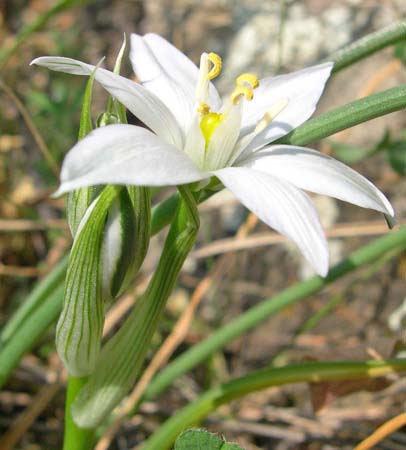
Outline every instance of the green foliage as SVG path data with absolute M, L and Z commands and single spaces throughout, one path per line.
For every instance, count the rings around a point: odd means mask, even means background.
M 406 39 L 399 42 L 395 45 L 394 52 L 394 56 L 397 58 L 404 64 L 406 63 Z
M 175 443 L 174 450 L 243 450 L 241 447 L 235 444 L 227 442 L 216 435 L 208 432 L 208 431 L 200 429 L 193 429 L 191 430 L 187 430 L 180 434 Z
M 388 160 L 392 168 L 400 175 L 405 176 L 406 174 L 406 140 L 403 140 L 394 142 L 389 146 L 387 156 L 388 156 Z
M 389 130 L 386 130 L 380 141 L 371 148 L 365 148 L 342 142 L 337 141 L 329 140 L 329 144 L 331 145 L 333 151 L 338 158 L 348 164 L 354 164 L 381 151 L 387 150 L 391 142 L 391 138 Z

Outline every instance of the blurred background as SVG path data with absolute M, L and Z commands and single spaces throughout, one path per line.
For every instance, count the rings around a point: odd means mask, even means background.
M 406 11 L 404 0 L 340 0 L 269 1 L 161 0 L 83 1 L 71 8 L 73 2 L 0 0 L 0 326 L 4 325 L 38 281 L 46 275 L 69 250 L 71 241 L 64 214 L 64 201 L 49 198 L 58 185 L 58 171 L 64 155 L 76 141 L 81 105 L 86 79 L 28 66 L 33 58 L 45 55 L 67 56 L 94 64 L 106 55 L 105 67 L 112 68 L 124 34 L 159 32 L 197 62 L 202 51 L 213 51 L 223 56 L 223 71 L 217 84 L 224 96 L 232 90 L 236 75 L 248 71 L 263 76 L 291 71 L 316 63 L 351 41 L 403 18 Z M 366 270 L 360 270 L 296 306 L 285 310 L 225 348 L 154 401 L 145 403 L 138 414 L 124 423 L 109 448 L 118 450 L 133 448 L 179 407 L 194 399 L 203 389 L 264 366 L 274 358 L 278 364 L 314 358 L 326 360 L 383 358 L 392 355 L 395 344 L 404 337 L 406 254 L 387 255 Z M 225 190 L 202 205 L 202 227 L 197 246 L 187 262 L 153 344 L 157 350 L 193 297 L 196 311 L 177 353 L 196 343 L 252 305 L 313 274 L 296 249 L 249 215 Z M 406 381 L 395 377 L 381 382 L 325 387 L 323 393 L 303 384 L 271 389 L 221 407 L 204 425 L 211 430 L 221 432 L 247 449 L 349 449 L 383 421 L 401 412 L 406 400 Z M 62 372 L 54 351 L 53 326 L 24 359 L 0 395 L 0 449 L 59 449 L 61 444 L 64 391 L 58 380 Z M 406 149 L 405 112 L 380 118 L 322 141 L 314 147 L 347 163 L 377 184 L 393 203 L 399 223 L 406 219 L 405 153 Z M 328 84 L 317 113 L 405 82 L 405 44 L 385 50 L 337 74 Z M 313 196 L 330 239 L 331 260 L 334 264 L 375 236 L 389 232 L 382 215 L 327 198 Z M 154 238 L 139 280 L 141 284 L 156 265 L 164 235 Z M 376 448 L 397 450 L 406 447 L 406 434 L 399 431 Z M 97 87 L 94 96 L 94 119 L 104 110 L 106 95 Z M 19 45 L 21 36 L 54 6 L 56 10 Z M 35 414 L 20 416 L 35 402 L 42 404 Z M 121 73 L 132 78 L 130 66 L 126 60 Z M 129 309 L 124 307 L 112 327 L 122 320 Z

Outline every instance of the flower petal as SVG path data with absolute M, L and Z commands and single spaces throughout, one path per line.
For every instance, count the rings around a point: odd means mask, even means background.
M 207 170 L 215 170 L 227 166 L 229 162 L 232 158 L 236 143 L 238 139 L 240 132 L 242 112 L 242 102 L 238 104 L 231 106 L 228 112 L 224 112 L 225 117 L 215 129 L 211 137 L 210 137 L 206 151 L 204 167 Z
M 182 149 L 183 141 L 182 133 L 172 113 L 158 97 L 142 86 L 136 83 L 131 80 L 104 69 L 100 68 L 95 72 L 95 79 L 115 98 L 120 102 L 140 120 L 159 136 L 167 142 L 172 144 Z M 30 63 L 46 67 L 52 70 L 79 75 L 91 75 L 95 67 L 74 59 L 61 57 L 40 57 Z
M 371 182 L 351 168 L 332 158 L 317 151 L 295 146 L 272 146 L 255 153 L 242 165 L 282 178 L 287 181 L 302 189 L 340 199 L 365 208 L 370 208 L 394 217 L 394 212 L 390 203 L 381 191 L 374 186 Z
M 230 167 L 213 172 L 223 183 L 226 187 L 230 189 L 242 203 L 268 225 L 294 241 L 306 258 L 320 275 L 325 276 L 328 270 L 328 249 L 326 239 L 315 208 L 309 197 L 304 193 L 291 184 L 279 178 L 259 171 L 241 167 Z
M 285 99 L 289 102 L 285 109 L 280 113 L 274 121 L 249 144 L 250 149 L 256 149 L 283 136 L 307 120 L 314 112 L 318 101 L 324 89 L 325 84 L 330 75 L 334 63 L 328 62 L 288 74 L 274 77 L 268 77 L 260 80 L 260 85 L 256 90 L 252 102 L 245 102 L 242 124 L 242 135 L 247 134 L 253 130 L 266 111 L 279 101 Z
M 204 164 L 205 152 L 205 139 L 202 133 L 200 126 L 200 122 L 201 118 L 196 112 L 195 116 L 186 136 L 185 141 L 184 151 L 193 161 L 198 167 L 202 168 Z
M 81 187 L 100 184 L 111 184 L 153 186 L 161 186 L 183 184 L 203 179 L 209 175 L 201 172 L 185 154 L 173 146 L 167 144 L 147 129 L 131 125 L 124 125 L 120 124 L 106 126 L 93 131 L 74 146 L 67 155 L 62 166 L 61 179 L 61 185 L 55 196 Z
M 191 122 L 196 104 L 196 90 L 199 74 L 199 69 L 188 57 L 167 41 L 156 34 L 149 33 L 143 36 L 131 34 L 131 44 L 130 59 L 135 73 L 144 86 L 158 96 L 174 114 L 185 133 Z M 211 83 L 209 90 L 209 101 L 213 109 L 219 109 L 221 102 L 219 95 Z

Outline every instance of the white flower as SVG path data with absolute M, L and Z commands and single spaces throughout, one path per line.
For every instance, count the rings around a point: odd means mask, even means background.
M 257 79 L 253 74 L 244 74 L 237 78 L 235 87 L 229 99 L 223 104 L 211 81 L 221 71 L 221 58 L 213 53 L 201 55 L 200 68 L 164 39 L 154 34 L 132 35 L 131 62 L 141 85 L 104 69 L 97 69 L 95 77 L 109 93 L 123 104 L 150 129 L 124 124 L 106 126 L 95 130 L 75 145 L 66 156 L 62 169 L 59 194 L 86 186 L 101 184 L 118 184 L 156 186 L 177 185 L 206 180 L 215 175 L 240 201 L 266 223 L 294 241 L 319 274 L 324 275 L 328 272 L 328 247 L 317 213 L 311 200 L 301 189 L 327 195 L 393 216 L 394 212 L 388 200 L 372 183 L 347 166 L 327 156 L 305 148 L 283 145 L 268 145 L 304 122 L 312 115 L 331 71 L 332 63 L 325 63 L 286 75 Z M 81 75 L 90 75 L 95 67 L 69 58 L 56 57 L 41 57 L 32 62 L 54 70 Z

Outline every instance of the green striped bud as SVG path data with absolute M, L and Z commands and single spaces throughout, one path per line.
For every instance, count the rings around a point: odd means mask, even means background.
M 149 189 L 144 187 L 132 187 L 123 188 L 110 209 L 105 231 L 102 260 L 103 268 L 103 288 L 106 298 L 113 299 L 124 291 L 135 276 L 142 264 L 149 246 L 151 213 Z
M 110 206 L 117 194 L 117 188 L 113 186 L 107 186 L 102 192 L 92 203 L 84 215 L 77 229 L 69 260 L 66 278 L 63 308 L 56 328 L 56 345 L 59 356 L 64 363 L 70 375 L 77 377 L 89 375 L 93 370 L 100 349 L 102 332 L 104 321 L 104 301 L 102 289 L 102 268 L 100 263 L 102 254 L 102 246 L 105 223 Z

